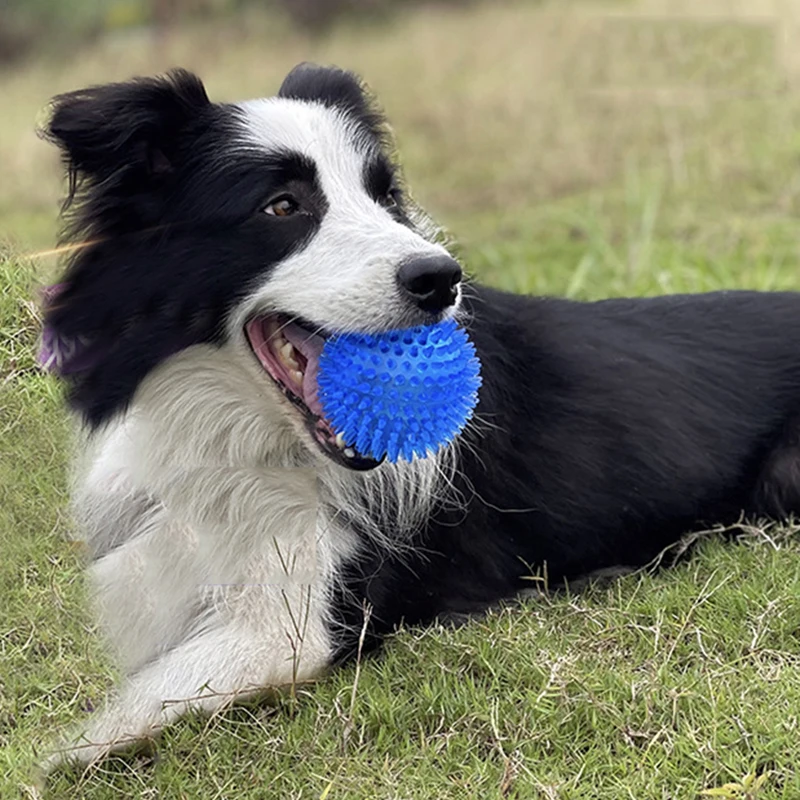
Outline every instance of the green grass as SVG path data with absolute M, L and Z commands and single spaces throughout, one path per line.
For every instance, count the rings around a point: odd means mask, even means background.
M 531 598 L 456 629 L 405 630 L 390 640 L 382 656 L 338 672 L 290 697 L 231 711 L 211 720 L 189 718 L 165 732 L 154 759 L 112 760 L 86 773 L 59 773 L 46 789 L 37 788 L 34 765 L 53 737 L 108 691 L 113 674 L 86 610 L 79 549 L 68 542 L 66 459 L 70 441 L 58 384 L 36 370 L 33 359 L 38 323 L 34 288 L 54 275 L 55 261 L 23 254 L 51 244 L 58 188 L 57 158 L 30 132 L 38 110 L 55 91 L 182 62 L 203 72 L 215 97 L 234 97 L 271 92 L 289 65 L 304 58 L 343 63 L 367 75 L 391 113 L 415 195 L 452 229 L 471 273 L 501 288 L 582 298 L 730 288 L 798 289 L 800 101 L 789 88 L 794 77 L 773 36 L 795 24 L 764 7 L 760 19 L 714 18 L 715 0 L 705 0 L 705 21 L 663 23 L 668 4 L 642 0 L 603 16 L 599 2 L 567 16 L 526 2 L 477 6 L 465 14 L 425 8 L 369 33 L 348 25 L 313 43 L 255 17 L 242 26 L 186 29 L 158 53 L 134 39 L 102 43 L 71 64 L 43 60 L 0 78 L 7 114 L 0 122 L 0 233 L 15 242 L 0 258 L 0 776 L 0 797 L 353 798 L 690 798 L 753 772 L 766 775 L 760 800 L 800 798 L 800 535 L 792 528 L 755 524 L 736 545 L 709 534 L 673 569 L 634 575 L 575 594 Z

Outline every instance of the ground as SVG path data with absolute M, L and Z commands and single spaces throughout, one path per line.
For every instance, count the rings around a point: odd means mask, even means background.
M 57 156 L 31 132 L 48 97 L 63 90 L 179 64 L 198 70 L 215 99 L 233 99 L 272 93 L 290 66 L 306 58 L 353 68 L 365 75 L 390 114 L 414 195 L 450 229 L 469 273 L 501 288 L 582 298 L 730 288 L 798 289 L 800 189 L 800 72 L 792 43 L 800 29 L 794 3 L 775 0 L 675 2 L 642 0 L 623 4 L 503 2 L 409 10 L 386 22 L 345 24 L 313 42 L 262 15 L 182 27 L 171 40 L 153 43 L 146 32 L 132 32 L 64 56 L 39 59 L 0 75 L 3 112 L 0 122 L 0 232 L 7 241 L 0 266 L 0 758 L 0 797 L 339 798 L 689 798 L 715 788 L 730 798 L 746 774 L 765 775 L 758 798 L 800 798 L 800 534 L 756 520 L 736 545 L 708 532 L 675 568 L 632 575 L 576 594 L 540 595 L 454 629 L 407 630 L 392 638 L 383 655 L 280 698 L 208 720 L 192 718 L 167 731 L 154 759 L 114 760 L 86 773 L 61 773 L 46 790 L 38 786 L 33 766 L 58 730 L 100 701 L 114 674 L 85 614 L 79 551 L 67 541 L 65 465 L 69 442 L 59 387 L 32 363 L 38 324 L 34 288 L 56 274 L 58 260 L 40 251 L 53 245 L 60 184 Z

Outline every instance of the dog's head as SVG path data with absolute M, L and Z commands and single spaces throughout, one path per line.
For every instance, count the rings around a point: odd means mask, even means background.
M 70 180 L 68 238 L 77 246 L 64 279 L 64 289 L 47 312 L 47 324 L 63 340 L 91 343 L 92 363 L 72 377 L 72 402 L 91 425 L 99 425 L 128 405 L 142 381 L 165 359 L 190 346 L 203 343 L 226 348 L 250 360 L 288 414 L 301 418 L 312 439 L 333 459 L 351 466 L 371 466 L 338 443 L 323 419 L 316 395 L 316 363 L 326 335 L 335 332 L 375 332 L 432 322 L 454 313 L 460 299 L 461 268 L 430 235 L 399 184 L 384 122 L 356 76 L 338 69 L 301 64 L 288 75 L 276 97 L 235 104 L 210 103 L 200 79 L 181 70 L 162 77 L 101 86 L 56 97 L 46 135 L 62 149 Z

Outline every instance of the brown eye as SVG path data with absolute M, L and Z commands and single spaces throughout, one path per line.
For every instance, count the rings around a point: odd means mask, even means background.
M 264 208 L 264 212 L 269 215 L 280 217 L 287 217 L 296 213 L 300 209 L 298 204 L 292 197 L 284 196 L 276 199 L 271 202 Z
M 401 191 L 397 188 L 391 188 L 379 201 L 380 205 L 388 209 L 399 207 L 401 196 Z

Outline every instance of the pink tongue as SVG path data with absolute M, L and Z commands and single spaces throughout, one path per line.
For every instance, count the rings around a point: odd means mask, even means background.
M 290 322 L 282 330 L 284 337 L 307 359 L 307 365 L 304 372 L 303 387 L 304 402 L 313 413 L 319 416 L 323 416 L 322 406 L 318 399 L 317 393 L 318 389 L 317 380 L 319 365 L 319 358 L 325 343 L 325 339 L 310 332 Z

